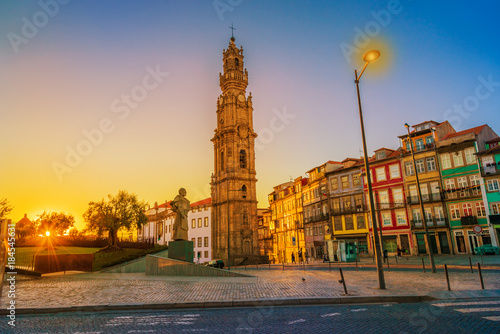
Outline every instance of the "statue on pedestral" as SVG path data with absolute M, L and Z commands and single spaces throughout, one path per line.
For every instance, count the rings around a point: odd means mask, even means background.
M 172 209 L 176 214 L 175 220 L 173 226 L 173 234 L 172 239 L 177 241 L 178 240 L 188 240 L 188 220 L 187 216 L 190 209 L 190 201 L 185 197 L 187 193 L 185 189 L 181 188 L 178 195 L 175 198 L 170 204 Z

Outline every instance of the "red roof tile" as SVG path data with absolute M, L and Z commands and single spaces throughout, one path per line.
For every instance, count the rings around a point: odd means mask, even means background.
M 458 132 L 454 133 L 450 133 L 443 137 L 443 140 L 460 136 L 471 133 L 475 133 L 475 135 L 478 135 L 487 125 L 485 124 L 480 126 L 479 126 L 465 130 Z
M 210 196 L 209 198 L 203 199 L 203 200 L 192 203 L 191 204 L 190 206 L 193 207 L 202 205 L 211 204 L 211 202 L 212 198 Z

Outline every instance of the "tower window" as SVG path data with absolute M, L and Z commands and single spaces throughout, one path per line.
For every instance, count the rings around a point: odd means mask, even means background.
M 242 193 L 242 197 L 244 200 L 247 196 L 247 189 L 246 185 L 243 185 L 241 188 Z
M 237 58 L 235 58 L 235 69 L 239 69 L 239 59 Z
M 247 162 L 246 151 L 244 150 L 240 150 L 240 168 L 247 168 Z
M 221 161 L 220 162 L 220 170 L 223 171 L 224 171 L 224 153 L 222 150 L 220 157 Z

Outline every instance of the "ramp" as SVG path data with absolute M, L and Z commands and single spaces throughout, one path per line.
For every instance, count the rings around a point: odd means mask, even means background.
M 133 260 L 129 261 L 110 267 L 102 269 L 100 272 L 113 273 L 142 273 L 146 272 L 146 256 Z M 155 256 L 162 258 L 166 258 L 168 255 L 168 249 L 155 254 Z
M 254 277 L 252 276 L 243 274 L 228 270 L 215 268 L 197 264 L 162 257 L 154 255 L 146 255 L 146 275 L 155 275 L 178 276 L 194 276 L 217 277 Z

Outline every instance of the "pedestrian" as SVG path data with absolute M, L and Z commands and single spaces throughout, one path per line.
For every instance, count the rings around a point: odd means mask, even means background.
M 309 257 L 307 249 L 305 251 L 305 260 L 308 265 L 308 261 Z
M 406 254 L 406 250 L 404 246 L 402 246 L 401 250 L 402 256 L 405 256 Z M 406 258 L 407 260 L 409 259 L 407 258 Z
M 397 254 L 398 258 L 402 259 L 401 258 L 401 256 L 402 252 L 400 247 L 398 245 L 397 250 Z
M 294 253 L 291 254 L 292 264 L 296 264 L 295 260 L 295 256 Z
M 385 264 L 386 260 L 387 258 L 388 260 L 388 251 L 385 249 L 384 248 L 383 255 L 383 261 Z
M 298 253 L 299 263 L 299 264 L 303 262 L 303 258 L 302 249 L 299 249 Z

